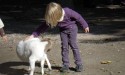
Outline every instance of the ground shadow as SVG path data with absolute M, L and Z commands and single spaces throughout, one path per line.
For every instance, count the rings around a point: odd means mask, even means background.
M 14 62 L 9 62 L 1 63 L 0 66 L 0 74 L 13 75 L 21 75 L 28 74 L 28 71 L 27 70 L 23 68 L 19 69 L 18 68 L 14 68 L 12 67 L 25 66 L 29 66 L 29 64 L 30 63 L 24 62 L 12 61 Z M 60 70 L 61 67 L 59 66 L 52 66 L 52 69 L 55 70 Z M 70 70 L 74 71 L 76 70 L 72 67 L 70 67 Z M 36 66 L 40 67 L 40 63 L 36 63 Z M 46 66 L 45 64 L 45 68 L 48 68 L 47 64 Z M 42 72 L 38 72 L 36 73 L 40 73 Z
M 13 61 L 15 62 L 7 62 L 0 64 L 0 74 L 13 75 L 23 75 L 27 73 L 28 73 L 25 69 L 21 68 L 23 69 L 19 69 L 13 68 L 11 67 L 18 66 L 28 65 L 28 63 L 22 62 L 17 62 Z

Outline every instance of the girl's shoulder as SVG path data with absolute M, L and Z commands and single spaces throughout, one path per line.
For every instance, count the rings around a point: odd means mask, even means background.
M 66 11 L 70 10 L 70 8 L 66 7 L 62 8 Z
M 73 10 L 67 7 L 63 8 L 63 10 L 64 10 L 66 14 L 70 14 L 72 11 Z

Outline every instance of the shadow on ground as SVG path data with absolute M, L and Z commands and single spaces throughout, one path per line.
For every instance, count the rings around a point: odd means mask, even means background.
M 28 69 L 29 63 L 25 62 L 12 61 L 14 62 L 9 62 L 1 63 L 0 66 L 0 74 L 13 75 L 22 75 L 30 73 L 24 68 L 17 68 L 19 66 L 24 66 L 22 67 L 27 66 Z M 52 66 L 52 69 L 55 70 L 60 70 L 61 67 L 57 66 Z M 70 70 L 74 71 L 76 70 L 72 67 L 71 66 Z M 40 64 L 38 63 L 36 63 L 36 66 L 40 67 Z M 47 64 L 46 66 L 45 64 L 45 68 L 48 68 Z M 40 73 L 41 75 L 41 72 L 37 72 L 35 73 Z M 16 67 L 16 68 L 12 68 L 15 67 Z
M 22 75 L 27 73 L 27 71 L 26 70 L 22 68 L 23 69 L 19 69 L 15 68 L 15 69 L 11 67 L 18 66 L 22 66 L 20 65 L 24 66 L 22 65 L 28 65 L 28 63 L 20 62 L 6 62 L 1 64 L 0 63 L 0 67 L 1 71 L 0 69 L 0 74 L 13 75 Z

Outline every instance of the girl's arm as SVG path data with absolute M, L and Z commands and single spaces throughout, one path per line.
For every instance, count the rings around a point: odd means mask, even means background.
M 45 32 L 49 27 L 44 21 L 37 29 L 36 27 L 36 30 L 31 34 L 35 37 L 38 37 L 40 34 Z
M 49 27 L 46 23 L 45 21 L 43 22 L 42 23 L 42 24 L 36 28 L 36 30 L 31 34 L 35 37 L 38 37 L 40 34 L 45 32 Z
M 40 34 L 45 32 L 49 27 L 46 23 L 45 21 L 43 22 L 41 22 L 43 23 L 34 30 L 36 31 L 33 31 L 32 35 L 31 35 L 25 38 L 27 39 L 24 40 L 32 39 L 30 38 L 38 37 Z
M 30 38 L 38 37 L 40 34 L 45 32 L 49 27 L 46 23 L 47 22 L 41 22 L 43 23 L 34 30 L 36 31 L 33 31 L 32 35 L 31 35 L 25 38 L 27 39 L 24 40 L 32 39 Z

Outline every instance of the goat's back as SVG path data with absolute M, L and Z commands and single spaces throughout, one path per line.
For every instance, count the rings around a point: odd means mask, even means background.
M 31 39 L 24 41 L 23 40 L 18 43 L 16 51 L 19 58 L 24 61 L 29 61 L 29 58 L 32 54 L 32 56 L 41 57 L 42 57 L 43 53 L 44 55 L 44 50 L 47 43 L 48 42 L 41 42 L 39 38 L 34 38 L 32 39 Z

